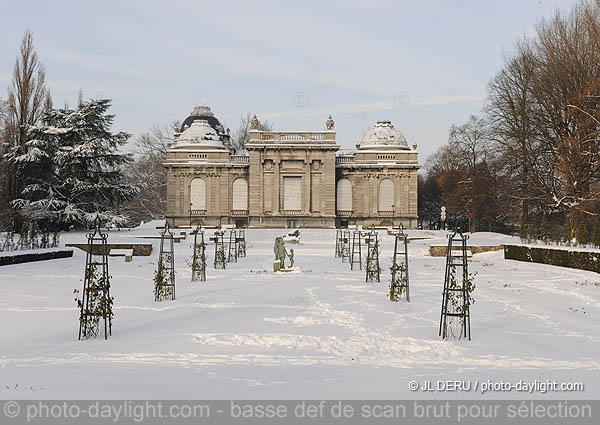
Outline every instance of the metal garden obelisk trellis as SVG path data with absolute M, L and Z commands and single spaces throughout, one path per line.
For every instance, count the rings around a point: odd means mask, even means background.
M 102 329 L 105 339 L 112 334 L 113 299 L 110 295 L 110 278 L 108 268 L 108 256 L 107 235 L 101 232 L 100 225 L 100 220 L 96 217 L 94 231 L 87 235 L 87 249 L 84 282 L 81 300 L 77 299 L 78 306 L 80 310 L 79 340 L 99 337 Z
M 206 246 L 204 238 L 204 232 L 200 229 L 197 228 L 193 233 L 194 235 L 194 244 L 192 262 L 192 275 L 191 280 L 194 281 L 198 280 L 201 281 L 206 281 Z
M 342 263 L 346 263 L 349 262 L 350 258 L 350 232 L 348 231 L 344 231 L 343 234 L 341 244 L 341 249 L 340 247 L 341 253 Z
M 439 335 L 445 339 L 451 337 L 455 339 L 471 339 L 470 324 L 470 313 L 471 293 L 474 288 L 470 277 L 468 273 L 467 252 L 467 235 L 463 235 L 459 228 L 451 234 L 447 235 L 448 243 L 446 262 L 446 267 L 439 328 Z
M 214 268 L 217 269 L 226 269 L 227 259 L 225 252 L 224 235 L 224 230 L 218 230 L 213 234 L 215 235 L 213 239 L 215 243 L 215 247 Z
M 237 239 L 236 230 L 231 228 L 229 236 L 228 249 L 227 261 L 230 262 L 237 262 L 237 243 L 238 243 Z
M 410 302 L 408 264 L 408 239 L 402 226 L 400 226 L 395 234 L 394 251 L 391 269 L 390 300 L 393 301 L 399 301 L 402 296 L 404 295 L 407 302 Z
M 366 237 L 367 247 L 366 272 L 366 282 L 380 282 L 381 270 L 379 260 L 379 253 L 378 234 L 373 228 L 370 233 Z
M 242 229 L 238 231 L 237 236 L 237 254 L 238 258 L 245 258 L 246 256 L 246 245 L 245 230 Z
M 354 270 L 355 264 L 358 264 L 359 270 L 362 270 L 362 232 L 358 228 L 352 233 L 351 252 L 351 256 L 350 260 L 351 270 Z
M 6 231 L 6 235 L 5 236 L 4 241 L 0 241 L 0 251 L 4 251 L 6 252 L 13 251 L 15 247 L 14 240 L 14 236 L 13 231 L 9 229 L 9 230 Z
M 163 232 L 161 234 L 160 245 L 160 249 L 158 261 L 158 268 L 155 274 L 155 288 L 154 286 L 155 301 L 175 300 L 175 281 L 174 258 L 174 241 L 173 234 L 170 230 L 168 222 L 166 222 Z

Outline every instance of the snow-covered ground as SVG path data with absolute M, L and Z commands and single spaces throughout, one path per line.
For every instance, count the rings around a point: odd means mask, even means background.
M 387 295 L 393 238 L 382 231 L 382 282 L 366 284 L 364 272 L 353 270 L 334 256 L 335 230 L 301 230 L 301 244 L 293 246 L 298 273 L 272 274 L 273 240 L 287 232 L 283 230 L 247 230 L 248 256 L 222 270 L 212 269 L 213 245 L 208 248 L 207 282 L 190 283 L 191 273 L 185 261 L 191 257 L 191 237 L 176 245 L 177 299 L 171 302 L 154 303 L 152 282 L 159 240 L 134 240 L 154 244 L 155 249 L 151 257 L 137 257 L 129 264 L 122 258 L 111 258 L 112 294 L 115 298 L 114 334 L 109 340 L 77 341 L 78 314 L 72 289 L 81 288 L 86 253 L 76 249 L 73 258 L 0 267 L 0 398 L 92 399 L 145 398 L 161 399 L 232 398 L 388 399 L 401 398 L 510 398 L 597 399 L 600 395 L 600 277 L 597 273 L 504 260 L 502 251 L 474 255 L 470 262 L 470 271 L 477 272 L 472 315 L 472 341 L 441 341 L 438 330 L 445 259 L 429 257 L 429 245 L 444 243 L 444 232 L 412 231 L 408 234 L 433 238 L 410 242 L 411 303 L 388 301 Z M 447 392 L 411 392 L 409 381 L 465 380 L 515 383 L 534 380 L 584 383 L 585 392 Z M 109 242 L 126 242 L 135 234 L 159 233 L 152 222 L 137 230 L 109 233 Z M 471 244 L 496 244 L 519 239 L 489 233 L 472 235 Z M 60 242 L 84 241 L 84 233 L 64 234 Z

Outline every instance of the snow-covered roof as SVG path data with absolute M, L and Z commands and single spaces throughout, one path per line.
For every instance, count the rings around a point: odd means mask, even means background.
M 209 123 L 207 120 L 202 119 L 198 119 L 193 121 L 191 125 L 182 132 L 177 139 L 175 148 L 190 147 L 205 147 L 225 149 L 225 145 L 213 127 Z
M 394 148 L 406 150 L 410 149 L 404 136 L 396 129 L 392 125 L 391 121 L 387 120 L 379 120 L 375 125 L 363 138 L 360 144 L 360 149 L 381 148 L 383 147 L 388 148 Z

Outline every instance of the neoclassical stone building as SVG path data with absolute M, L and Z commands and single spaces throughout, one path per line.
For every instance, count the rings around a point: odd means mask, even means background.
M 247 152 L 241 155 L 234 153 L 230 145 L 229 129 L 225 130 L 208 107 L 197 107 L 175 133 L 167 153 L 167 218 L 173 226 L 235 224 L 239 227 L 330 227 L 357 224 L 365 226 L 389 226 L 402 224 L 413 229 L 417 224 L 417 172 L 419 167 L 415 145 L 410 148 L 401 133 L 388 121 L 378 121 L 351 153 L 339 151 L 332 116 L 327 120 L 323 131 L 260 131 L 256 115 L 252 121 L 249 140 L 246 144 Z

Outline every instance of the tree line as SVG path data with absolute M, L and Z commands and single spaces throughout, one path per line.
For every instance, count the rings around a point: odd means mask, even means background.
M 450 213 L 456 216 L 472 215 L 472 230 L 513 231 L 542 226 L 542 222 L 561 225 L 564 241 L 575 241 L 592 231 L 600 210 L 600 0 L 578 2 L 569 12 L 558 11 L 550 18 L 539 21 L 532 35 L 522 37 L 516 41 L 512 52 L 504 55 L 503 66 L 489 82 L 487 99 L 479 116 L 471 116 L 465 124 L 451 126 L 448 142 L 426 161 L 424 174 L 420 178 L 420 204 L 424 218 L 439 217 L 439 207 L 444 204 Z

